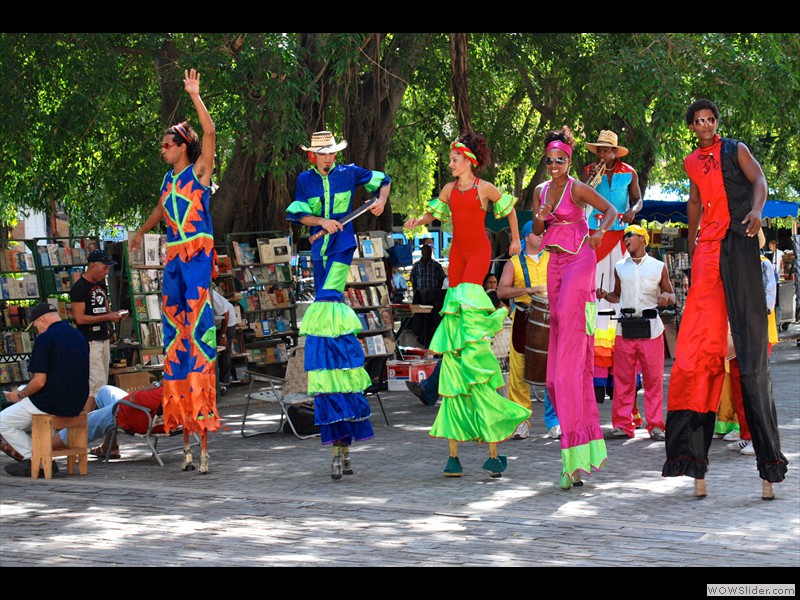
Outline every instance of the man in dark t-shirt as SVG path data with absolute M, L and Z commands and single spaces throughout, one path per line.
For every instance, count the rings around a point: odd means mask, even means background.
M 54 304 L 45 301 L 35 306 L 31 312 L 28 329 L 35 326 L 38 332 L 29 363 L 30 381 L 23 389 L 3 393 L 12 405 L 0 412 L 0 435 L 2 439 L 0 446 L 10 455 L 23 458 L 22 460 L 6 466 L 5 470 L 11 475 L 30 476 L 31 468 L 32 440 L 28 431 L 32 424 L 32 416 L 36 414 L 48 414 L 70 417 L 80 414 L 85 404 L 88 393 L 89 369 L 89 351 L 86 338 L 67 322 L 61 319 Z M 9 452 L 8 446 L 17 454 Z
M 114 323 L 120 320 L 124 314 L 118 311 L 111 311 L 109 305 L 106 278 L 111 267 L 117 264 L 105 250 L 94 250 L 87 258 L 88 265 L 85 271 L 72 287 L 70 294 L 73 315 L 79 331 L 83 333 L 89 343 L 90 358 L 89 383 L 89 392 L 86 402 L 85 411 L 91 411 L 95 405 L 95 397 L 100 388 L 108 383 L 110 356 L 110 333 L 109 322 Z

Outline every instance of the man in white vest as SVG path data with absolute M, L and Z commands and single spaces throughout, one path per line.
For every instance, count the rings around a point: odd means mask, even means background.
M 631 416 L 636 397 L 636 380 L 637 366 L 641 370 L 644 393 L 645 416 L 650 437 L 654 440 L 664 440 L 663 381 L 665 358 L 665 350 L 663 337 L 664 325 L 655 309 L 674 304 L 676 299 L 666 266 L 663 262 L 645 253 L 650 238 L 647 230 L 638 225 L 630 225 L 624 229 L 623 239 L 629 254 L 615 264 L 614 290 L 610 292 L 597 288 L 597 298 L 620 304 L 621 313 L 628 309 L 634 309 L 628 317 L 624 315 L 618 320 L 613 359 L 613 368 L 615 383 L 612 411 L 612 429 L 608 438 L 634 438 L 635 428 Z M 626 323 L 626 319 L 640 318 L 638 322 Z M 641 317 L 650 317 L 642 322 Z

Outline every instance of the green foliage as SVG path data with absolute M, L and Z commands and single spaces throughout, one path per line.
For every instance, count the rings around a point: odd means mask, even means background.
M 93 231 L 110 222 L 137 227 L 153 208 L 165 170 L 158 143 L 164 128 L 180 118 L 196 119 L 181 84 L 183 69 L 194 67 L 201 73 L 203 96 L 217 128 L 217 184 L 244 186 L 238 171 L 225 180 L 231 165 L 255 164 L 255 176 L 276 182 L 284 195 L 306 162 L 298 148 L 322 120 L 338 134 L 364 114 L 362 103 L 399 102 L 386 141 L 394 212 L 417 216 L 450 178 L 447 148 L 457 134 L 451 89 L 448 33 L 404 34 L 201 33 L 0 33 L 0 179 L 0 226 L 12 223 L 17 207 L 47 212 L 55 200 L 70 217 L 72 228 Z M 545 176 L 539 167 L 544 133 L 567 123 L 577 135 L 574 172 L 595 157 L 584 148 L 604 128 L 617 132 L 643 182 L 687 193 L 682 162 L 695 145 L 684 119 L 685 108 L 699 96 L 713 99 L 722 109 L 720 133 L 745 141 L 765 170 L 772 199 L 800 201 L 800 115 L 795 102 L 800 95 L 800 35 L 783 33 L 472 33 L 469 38 L 469 98 L 474 128 L 488 137 L 494 163 L 482 176 L 516 195 Z M 386 78 L 400 77 L 408 84 L 402 99 L 377 99 L 371 94 L 375 72 Z M 265 198 L 251 191 L 241 198 L 234 190 L 235 211 L 257 215 Z M 372 45 L 379 38 L 381 65 L 374 64 Z M 359 131 L 378 130 L 378 123 L 359 123 Z

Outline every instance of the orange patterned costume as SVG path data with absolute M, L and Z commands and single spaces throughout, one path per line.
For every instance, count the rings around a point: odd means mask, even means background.
M 165 262 L 162 295 L 165 362 L 164 367 L 164 393 L 163 410 L 166 430 L 173 430 L 182 425 L 187 433 L 214 431 L 219 428 L 220 422 L 216 407 L 215 363 L 216 359 L 216 332 L 213 309 L 209 292 L 214 261 L 213 226 L 209 209 L 210 187 L 204 186 L 195 175 L 194 165 L 190 164 L 181 173 L 167 172 L 161 190 L 161 200 L 167 227 L 167 254 Z

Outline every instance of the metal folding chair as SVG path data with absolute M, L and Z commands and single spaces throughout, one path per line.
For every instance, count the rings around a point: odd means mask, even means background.
M 251 378 L 241 424 L 241 436 L 246 438 L 260 435 L 277 433 L 283 430 L 284 421 L 288 423 L 295 436 L 300 439 L 319 437 L 319 433 L 311 434 L 303 434 L 299 433 L 288 411 L 288 407 L 294 404 L 307 403 L 314 400 L 307 395 L 307 377 L 304 365 L 304 346 L 299 346 L 290 351 L 285 374 L 282 378 L 250 370 L 245 373 Z M 252 401 L 277 403 L 280 409 L 280 415 L 277 427 L 273 430 L 245 433 L 246 423 Z M 257 387 L 257 384 L 266 384 Z
M 386 425 L 391 426 L 379 392 L 382 390 L 385 380 L 386 363 L 389 356 L 375 359 L 375 365 L 370 367 L 368 370 L 372 379 L 372 384 L 364 390 L 365 397 L 373 396 L 377 399 L 385 421 Z
M 165 466 L 160 455 L 166 453 L 176 451 L 183 451 L 184 447 L 182 439 L 183 432 L 182 428 L 169 432 L 153 432 L 154 428 L 163 423 L 163 416 L 155 414 L 145 406 L 138 405 L 126 399 L 120 399 L 114 405 L 113 409 L 114 425 L 109 446 L 109 450 L 115 446 L 117 436 L 119 431 L 137 438 L 144 439 L 150 448 L 153 456 L 161 467 Z M 147 430 L 141 433 L 119 427 L 117 419 L 118 410 L 121 404 L 142 412 L 146 415 L 148 423 Z M 158 449 L 158 439 L 177 437 L 181 438 L 181 443 L 167 448 Z M 195 447 L 201 443 L 200 436 L 196 432 L 192 436 L 193 440 L 190 445 Z M 105 462 L 109 461 L 110 451 L 105 458 Z

